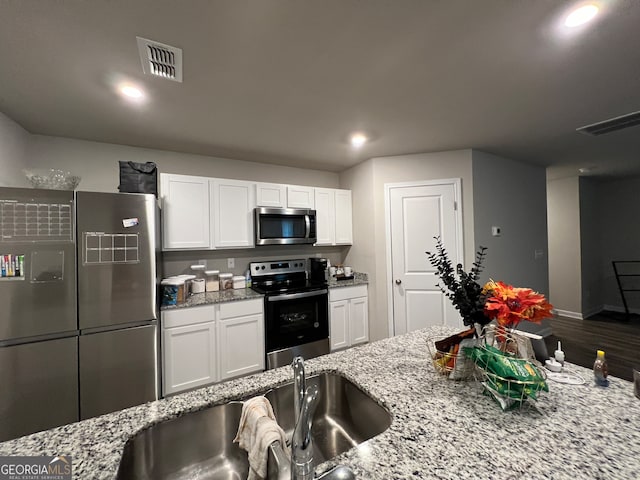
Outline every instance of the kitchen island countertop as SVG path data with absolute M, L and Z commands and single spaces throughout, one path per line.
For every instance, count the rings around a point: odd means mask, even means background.
M 305 361 L 308 374 L 327 371 L 340 373 L 357 384 L 391 412 L 393 421 L 389 429 L 378 436 L 317 467 L 315 472 L 320 473 L 339 463 L 349 465 L 360 479 L 574 479 L 631 479 L 640 477 L 640 400 L 634 396 L 631 382 L 613 378 L 608 388 L 594 386 L 590 370 L 568 365 L 585 378 L 586 384 L 576 386 L 549 382 L 550 392 L 541 396 L 535 407 L 505 413 L 472 382 L 453 382 L 437 375 L 426 355 L 425 340 L 430 333 L 448 329 L 433 327 L 429 330 L 422 330 Z M 152 424 L 212 405 L 247 396 L 273 386 L 291 381 L 290 367 L 282 368 L 212 386 L 0 444 L 0 455 L 43 455 L 68 454 L 72 456 L 74 479 L 111 478 L 115 476 L 125 442 L 135 433 Z

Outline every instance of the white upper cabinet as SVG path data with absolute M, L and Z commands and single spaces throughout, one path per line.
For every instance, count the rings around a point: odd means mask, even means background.
M 163 228 L 163 250 L 205 249 L 209 248 L 210 242 L 209 189 L 209 179 L 201 177 L 171 174 L 161 174 L 161 185 Z
M 256 206 L 263 207 L 284 208 L 286 205 L 286 196 L 287 190 L 286 185 L 269 183 L 256 183 Z
M 352 227 L 352 206 L 351 191 L 334 189 L 316 188 L 315 193 L 316 224 L 317 234 L 317 240 L 316 245 L 351 245 L 353 242 Z
M 350 245 L 353 243 L 352 224 L 352 195 L 350 190 L 335 190 L 335 245 Z
M 212 248 L 231 248 L 254 247 L 253 211 L 255 206 L 255 184 L 250 182 L 222 179 L 211 179 L 209 184 L 210 188 L 210 207 L 213 219 L 213 224 L 211 230 Z
M 316 223 L 317 240 L 316 245 L 333 245 L 335 241 L 335 193 L 333 189 L 315 188 L 315 195 Z
M 300 209 L 313 209 L 315 204 L 314 191 L 316 190 L 312 187 L 299 186 L 287 185 L 287 208 Z

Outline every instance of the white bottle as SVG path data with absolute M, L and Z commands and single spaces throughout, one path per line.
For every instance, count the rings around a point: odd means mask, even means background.
M 565 358 L 565 354 L 562 350 L 561 347 L 561 343 L 559 340 L 558 343 L 557 349 L 554 353 L 554 357 L 556 361 L 560 363 L 563 367 L 564 366 Z

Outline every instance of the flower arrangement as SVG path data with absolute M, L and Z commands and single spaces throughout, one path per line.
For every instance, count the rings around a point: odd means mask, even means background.
M 494 320 L 502 327 L 514 328 L 523 320 L 539 323 L 543 319 L 551 316 L 552 305 L 548 303 L 543 295 L 528 288 L 518 288 L 504 283 L 491 280 L 482 287 L 478 282 L 487 248 L 481 246 L 477 251 L 475 261 L 472 268 L 469 272 L 465 272 L 460 263 L 454 268 L 442 243 L 440 237 L 434 237 L 436 241 L 436 253 L 426 252 L 430 263 L 436 270 L 441 282 L 437 284 L 440 289 L 459 311 L 465 325 L 472 328 L 476 323 L 483 327 Z
M 523 320 L 536 323 L 540 323 L 542 319 L 552 317 L 551 310 L 554 307 L 546 301 L 545 296 L 528 288 L 519 288 L 500 282 L 496 282 L 491 280 L 483 287 L 482 292 L 486 297 L 484 308 L 485 315 L 492 320 L 495 319 L 499 326 L 504 327 L 514 328 Z

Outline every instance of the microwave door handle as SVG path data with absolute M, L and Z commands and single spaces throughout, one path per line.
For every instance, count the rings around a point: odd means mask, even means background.
M 305 238 L 310 238 L 311 228 L 311 226 L 310 215 L 306 214 L 308 215 L 305 215 L 305 223 L 306 229 Z

